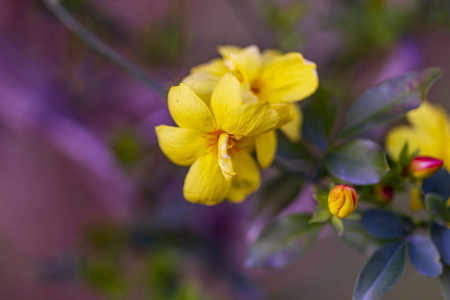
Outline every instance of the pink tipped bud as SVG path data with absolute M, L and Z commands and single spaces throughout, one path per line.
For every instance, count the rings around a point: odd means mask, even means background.
M 409 166 L 409 170 L 413 177 L 420 179 L 424 179 L 429 177 L 436 173 L 443 165 L 443 161 L 435 158 L 423 156 L 419 156 L 419 157 L 414 158 L 411 162 Z

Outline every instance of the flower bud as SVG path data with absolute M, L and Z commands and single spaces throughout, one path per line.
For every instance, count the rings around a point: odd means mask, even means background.
M 392 186 L 385 185 L 381 184 L 379 184 L 375 186 L 375 188 L 376 198 L 380 201 L 387 204 L 391 202 L 393 198 L 394 192 L 394 190 Z
M 410 209 L 414 212 L 416 212 L 423 209 L 423 205 L 421 191 L 419 188 L 415 188 L 415 187 L 411 189 L 410 196 Z
M 329 209 L 332 214 L 341 218 L 345 218 L 349 216 L 356 208 L 358 203 L 358 197 L 355 190 L 351 187 L 346 185 L 336 185 L 330 192 L 328 199 L 328 203 Z
M 409 165 L 409 170 L 413 177 L 417 178 L 418 179 L 423 179 L 427 178 L 431 176 L 435 173 L 442 167 L 443 163 L 443 161 L 435 158 L 423 156 L 418 156 L 413 159 Z

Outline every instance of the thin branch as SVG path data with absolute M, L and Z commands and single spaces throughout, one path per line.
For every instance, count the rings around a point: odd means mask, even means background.
M 42 0 L 49 10 L 74 33 L 86 43 L 89 45 L 100 54 L 106 57 L 115 63 L 120 67 L 150 88 L 154 91 L 163 96 L 165 96 L 165 90 L 161 85 L 151 78 L 140 69 L 106 44 L 81 24 L 60 4 L 59 0 Z

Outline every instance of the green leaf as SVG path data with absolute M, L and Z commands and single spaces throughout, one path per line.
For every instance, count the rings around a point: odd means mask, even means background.
M 345 220 L 352 221 L 360 221 L 362 219 L 362 215 L 356 212 L 353 212 L 353 213 L 349 215 L 349 216 L 345 218 Z
M 432 193 L 428 193 L 425 197 L 425 206 L 428 213 L 431 219 L 441 225 L 447 225 L 450 221 L 450 214 L 448 209 L 446 206 L 444 199 L 442 199 L 439 195 Z
M 434 82 L 438 78 L 442 75 L 443 70 L 439 68 L 429 68 L 421 71 L 409 73 L 405 75 L 388 79 L 367 91 L 350 107 L 338 136 L 343 137 L 357 134 L 387 122 L 395 121 L 400 118 L 409 111 L 418 107 L 425 99 L 428 89 Z
M 386 245 L 373 254 L 361 271 L 358 277 L 354 291 L 353 300 L 374 300 L 378 299 L 386 293 L 396 282 L 402 274 L 405 263 L 405 240 L 402 241 Z
M 309 222 L 310 224 L 317 223 L 323 223 L 328 221 L 331 215 L 331 214 L 328 209 L 324 209 L 319 205 L 320 206 L 316 206 L 314 210 L 313 215 Z
M 442 272 L 443 268 L 442 264 L 440 260 L 439 252 L 431 241 L 425 237 L 420 235 L 414 235 L 409 237 L 408 238 L 408 247 L 410 259 L 413 264 L 419 273 L 425 276 L 432 277 L 438 276 Z
M 430 230 L 431 239 L 437 248 L 440 254 L 442 261 L 448 266 L 450 266 L 450 228 L 444 227 L 446 226 L 441 226 L 433 222 L 431 225 Z
M 266 226 L 254 244 L 250 248 L 247 256 L 246 265 L 250 267 L 279 268 L 302 255 L 313 245 L 324 224 L 309 224 L 311 216 L 302 214 L 289 215 L 274 221 Z
M 402 220 L 399 216 L 392 212 L 386 210 L 380 209 L 371 209 L 366 211 L 362 215 L 361 224 L 364 229 L 370 234 L 376 237 L 384 239 L 397 239 L 405 237 L 407 235 L 407 231 L 404 224 Z
M 384 245 L 384 241 L 380 239 L 374 237 L 367 233 L 367 231 L 357 222 L 352 222 L 347 219 L 344 222 L 345 230 L 341 238 L 345 243 L 352 247 L 356 250 L 360 252 L 371 254 L 375 252 L 380 246 Z
M 422 189 L 425 195 L 429 193 L 433 193 L 438 195 L 444 200 L 450 198 L 450 175 L 449 171 L 442 167 L 439 171 L 432 176 L 424 180 L 422 185 Z
M 329 210 L 328 205 L 328 192 L 323 190 L 318 190 L 313 196 L 314 198 L 323 209 L 328 210 Z
M 333 216 L 332 216 L 331 220 L 331 224 L 332 226 L 335 230 L 338 235 L 338 236 L 342 236 L 344 232 L 344 226 L 343 222 L 339 217 Z
M 408 166 L 410 162 L 419 154 L 420 150 L 417 150 L 411 153 L 409 153 L 409 147 L 408 142 L 405 142 L 399 156 L 398 160 L 398 164 L 402 167 Z
M 303 185 L 303 181 L 299 178 L 290 174 L 279 174 L 265 182 L 265 184 L 260 188 L 255 197 L 255 206 L 254 210 L 256 214 L 262 214 L 266 217 L 271 218 L 292 202 L 295 200 Z
M 450 300 L 450 267 L 446 266 L 445 265 L 442 273 L 439 279 L 440 283 L 442 294 L 445 300 Z
M 336 116 L 336 105 L 331 99 L 330 94 L 322 88 L 319 88 L 314 94 L 303 109 L 303 124 L 302 128 L 304 137 L 322 149 L 325 150 L 328 144 L 328 138 L 333 128 Z
M 388 173 L 389 169 L 384 151 L 375 143 L 369 140 L 358 139 L 346 144 L 330 153 L 326 160 L 326 166 L 328 170 L 333 176 L 353 184 L 364 185 L 373 184 L 377 183 Z

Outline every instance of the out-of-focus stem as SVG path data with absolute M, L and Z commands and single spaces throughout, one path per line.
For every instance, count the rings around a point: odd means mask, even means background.
M 165 90 L 161 85 L 151 78 L 140 69 L 106 44 L 82 25 L 60 4 L 59 0 L 42 0 L 49 10 L 75 34 L 99 53 L 112 61 L 127 72 L 143 83 L 148 87 L 162 96 L 165 96 Z

